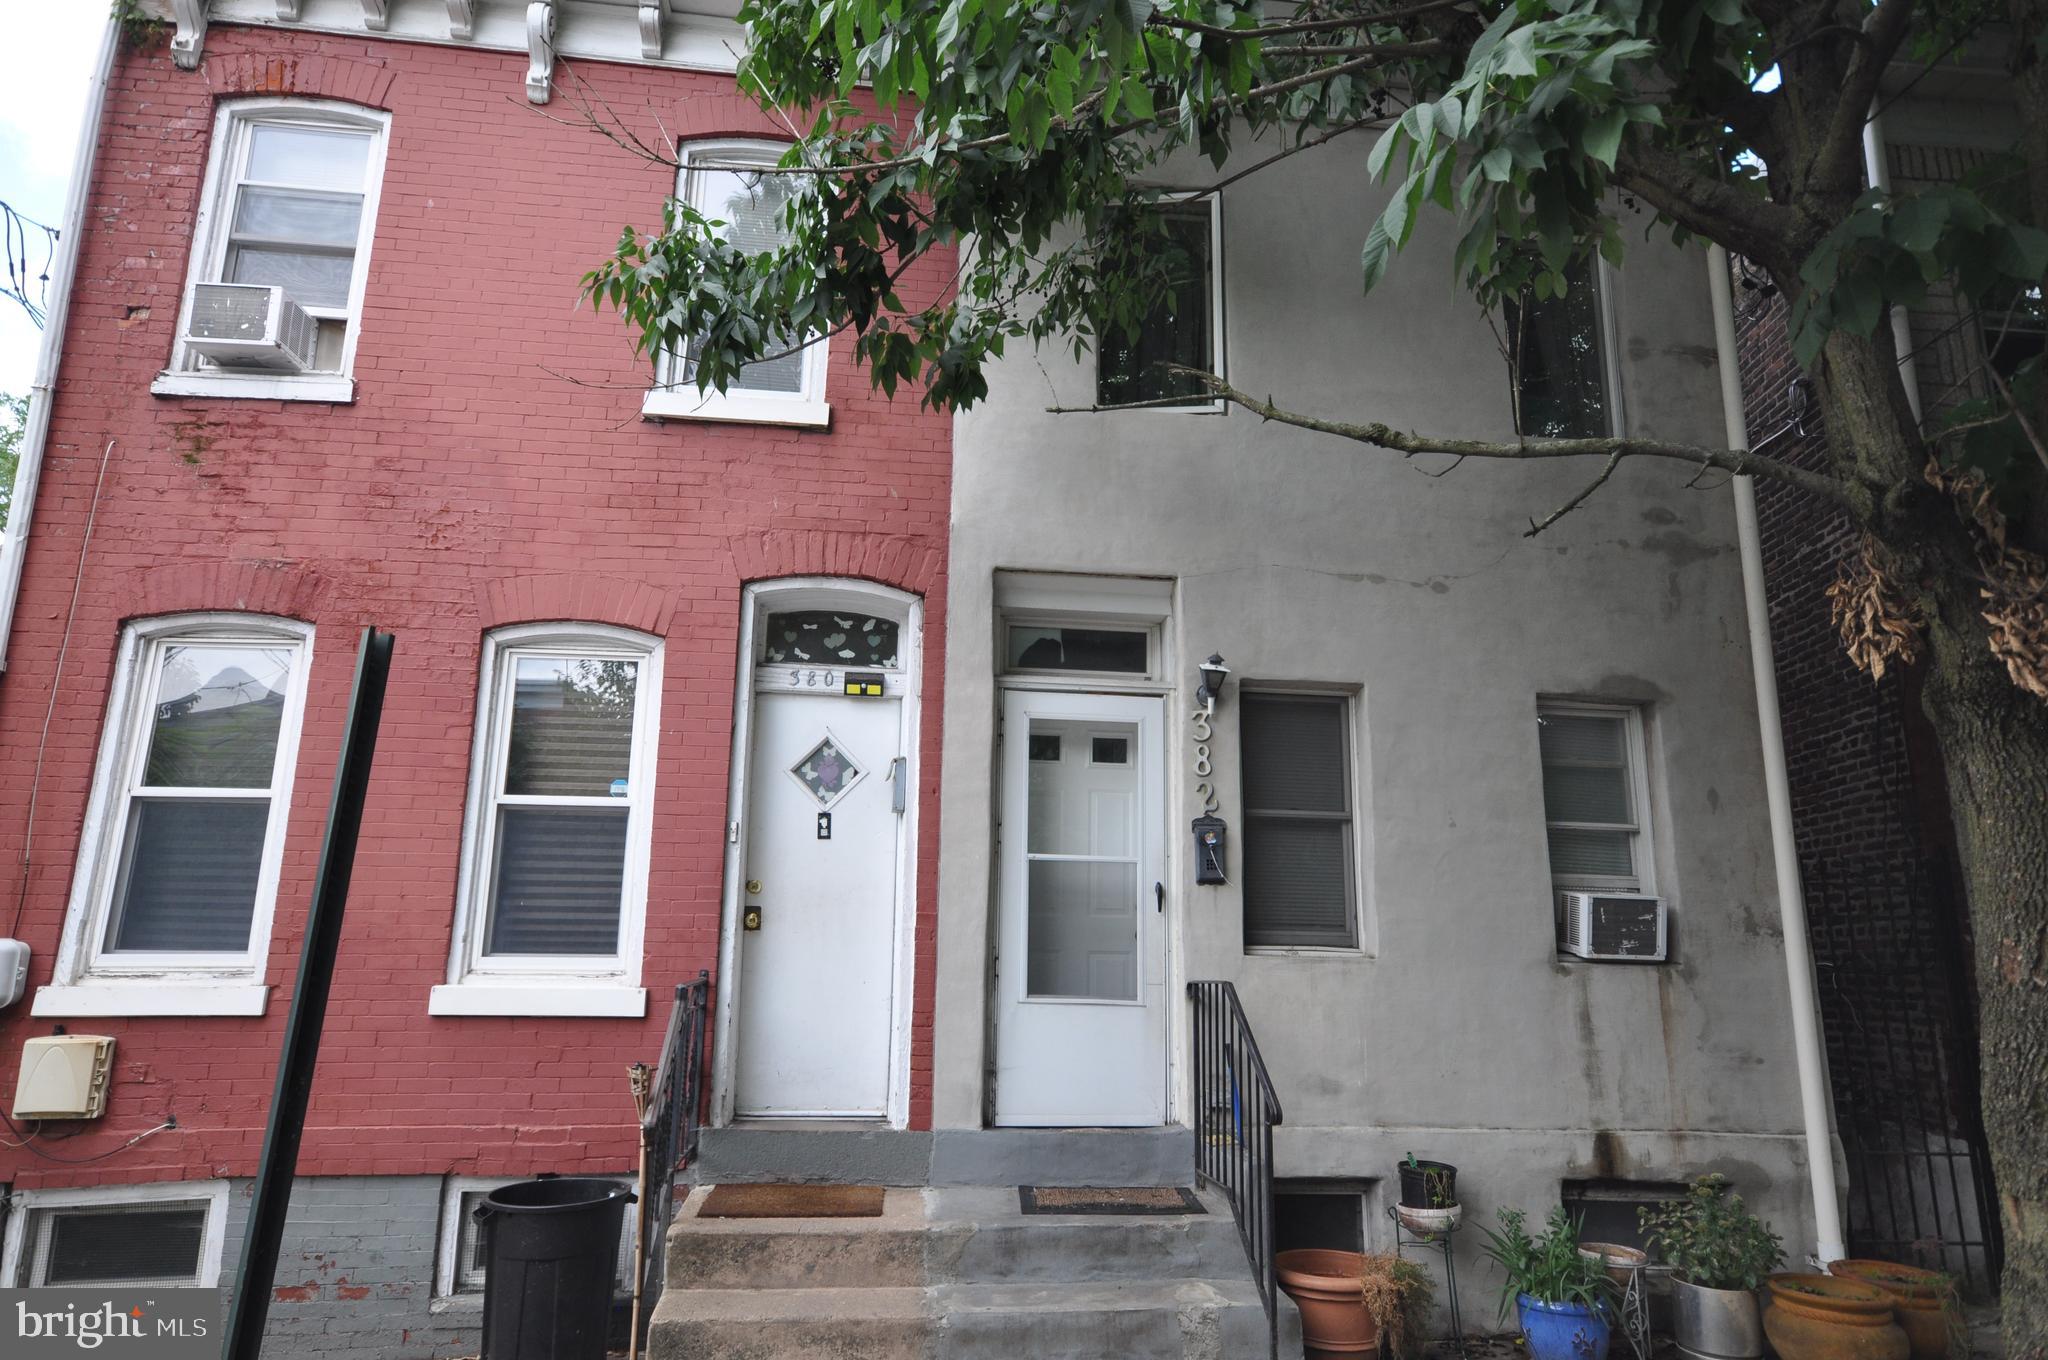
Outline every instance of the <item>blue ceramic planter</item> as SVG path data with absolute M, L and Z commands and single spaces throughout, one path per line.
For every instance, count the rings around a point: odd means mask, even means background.
M 1517 1299 L 1519 1320 L 1532 1360 L 1607 1360 L 1611 1331 L 1604 1309 L 1596 1310 L 1575 1303 L 1548 1303 L 1522 1293 Z

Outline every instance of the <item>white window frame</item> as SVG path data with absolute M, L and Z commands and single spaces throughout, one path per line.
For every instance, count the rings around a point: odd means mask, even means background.
M 644 1017 L 647 993 L 640 983 L 648 884 L 664 648 L 661 638 L 622 628 L 597 624 L 547 623 L 497 629 L 484 637 L 458 885 L 456 919 L 447 984 L 431 989 L 429 1014 Z M 509 733 L 516 663 L 520 657 L 564 655 L 639 662 L 627 795 L 620 800 L 629 810 L 617 954 L 608 956 L 485 955 L 498 794 Z
M 0 1286 L 15 1287 L 31 1251 L 30 1228 L 43 1211 L 88 1208 L 132 1207 L 140 1209 L 167 1203 L 204 1203 L 208 1214 L 201 1244 L 197 1278 L 187 1287 L 214 1288 L 219 1284 L 224 1249 L 229 1186 L 225 1179 L 44 1190 L 19 1190 L 12 1193 L 3 1246 L 0 1250 Z M 20 1287 L 40 1287 L 34 1281 Z
M 721 393 L 712 388 L 700 393 L 694 380 L 683 378 L 680 357 L 670 351 L 656 357 L 654 385 L 643 400 L 642 415 L 649 418 L 752 423 L 816 428 L 830 425 L 830 407 L 825 394 L 830 337 L 819 337 L 802 350 L 802 390 L 794 394 L 734 389 Z M 774 165 L 788 148 L 784 143 L 747 139 L 693 141 L 680 146 L 676 197 L 688 202 L 692 168 L 708 165 Z
M 1619 717 L 1624 720 L 1624 743 L 1633 815 L 1631 857 L 1636 869 L 1632 876 L 1586 874 L 1572 875 L 1549 874 L 1553 892 L 1582 891 L 1656 895 L 1653 813 L 1650 798 L 1644 706 L 1633 703 L 1570 699 L 1541 698 L 1537 705 L 1538 720 L 1551 715 L 1570 716 Z M 1552 821 L 1546 802 L 1543 808 L 1546 865 L 1548 861 L 1548 832 L 1552 829 L 1610 831 L 1623 829 L 1623 824 Z M 1538 748 L 1538 797 L 1542 798 L 1541 778 L 1542 756 Z
M 1245 680 L 1240 682 L 1236 742 L 1242 845 L 1239 850 L 1240 864 L 1254 833 L 1254 817 L 1244 794 L 1242 716 L 1244 696 L 1321 699 L 1338 703 L 1344 726 L 1344 787 L 1348 798 L 1344 821 L 1348 830 L 1346 875 L 1351 942 L 1344 944 L 1242 942 L 1245 956 L 1304 957 L 1354 957 L 1370 955 L 1368 902 L 1370 850 L 1370 832 L 1361 693 L 1351 686 Z M 1247 914 L 1243 892 L 1239 886 L 1239 919 L 1242 924 Z M 1276 815 L 1271 809 L 1260 809 L 1261 814 Z
M 111 690 L 53 983 L 38 990 L 32 1009 L 36 1016 L 197 1015 L 262 1015 L 270 991 L 264 980 L 305 705 L 313 658 L 314 628 L 310 623 L 264 615 L 209 611 L 136 621 L 123 630 L 111 681 Z M 105 953 L 104 939 L 118 875 L 129 799 L 153 729 L 155 687 L 165 648 L 179 643 L 224 643 L 291 648 L 295 653 L 292 685 L 282 712 L 248 949 L 237 953 Z
M 482 1281 L 457 1258 L 461 1242 L 463 1197 L 473 1194 L 488 1193 L 506 1185 L 517 1184 L 528 1178 L 512 1176 L 493 1177 L 453 1175 L 444 1178 L 437 1235 L 432 1306 L 437 1310 L 466 1306 L 482 1307 Z M 625 1206 L 622 1228 L 622 1244 L 630 1244 L 637 1229 L 638 1205 L 630 1200 Z M 632 1187 L 633 1181 L 629 1174 L 596 1174 L 591 1177 Z M 631 1258 L 629 1252 L 625 1257 L 624 1278 L 614 1282 L 631 1291 Z
M 224 101 L 218 109 L 197 218 L 175 345 L 169 366 L 152 382 L 151 391 L 158 395 L 275 399 L 346 403 L 354 400 L 353 365 L 361 329 L 363 307 L 389 139 L 390 114 L 333 100 L 265 97 Z M 194 288 L 220 279 L 229 246 L 233 192 L 241 181 L 240 168 L 248 153 L 252 127 L 266 123 L 371 132 L 371 147 L 366 161 L 362 208 L 347 308 L 305 307 L 317 319 L 346 321 L 338 370 L 290 374 L 248 373 L 202 368 L 184 339 Z
M 1220 380 L 1229 381 L 1226 336 L 1224 227 L 1221 192 L 1182 191 L 1160 195 L 1162 205 L 1182 207 L 1199 199 L 1206 199 L 1210 236 L 1210 285 L 1209 313 L 1212 349 L 1212 374 Z M 1219 398 L 1208 402 L 1194 401 L 1173 406 L 1139 407 L 1114 413 L 1120 415 L 1221 415 L 1229 413 L 1229 402 Z M 1090 371 L 1090 397 L 1100 400 L 1100 361 L 1098 356 Z M 1089 353 L 1096 355 L 1092 345 Z

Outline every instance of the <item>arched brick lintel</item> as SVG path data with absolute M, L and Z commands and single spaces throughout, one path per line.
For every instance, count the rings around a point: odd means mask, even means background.
M 924 540 L 892 535 L 833 532 L 775 531 L 731 540 L 730 546 L 739 581 L 746 583 L 795 576 L 834 576 L 862 578 L 895 587 L 928 599 L 939 580 L 940 558 L 938 547 Z
M 208 87 L 219 97 L 258 95 L 291 95 L 331 99 L 388 111 L 396 71 L 380 63 L 311 55 L 294 52 L 222 51 L 208 54 L 201 67 Z
M 478 588 L 479 621 L 486 630 L 516 623 L 565 621 L 599 623 L 636 630 L 657 637 L 665 637 L 676 605 L 670 593 L 643 582 L 595 573 L 574 572 L 523 575 L 489 580 Z
M 164 565 L 141 571 L 130 618 L 189 612 L 223 611 L 261 614 L 315 622 L 329 593 L 329 581 L 318 573 L 293 563 L 259 561 Z

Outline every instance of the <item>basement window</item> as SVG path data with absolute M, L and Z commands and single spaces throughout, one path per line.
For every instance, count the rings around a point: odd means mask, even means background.
M 487 1276 L 487 1242 L 474 1213 L 488 1194 L 502 1186 L 519 1183 L 520 1178 L 449 1177 L 444 1185 L 434 1293 L 438 1297 L 482 1294 Z M 620 1239 L 615 1257 L 613 1280 L 615 1291 L 630 1295 L 632 1287 L 632 1266 L 637 1228 L 637 1205 L 629 1202 L 625 1207 Z M 650 1250 L 659 1250 L 659 1244 L 650 1244 Z
M 1275 1251 L 1313 1248 L 1358 1252 L 1366 1250 L 1366 1210 L 1372 1185 L 1369 1181 L 1294 1179 L 1275 1182 Z
M 226 1199 L 226 1182 L 196 1182 L 55 1191 L 22 1191 L 15 1196 L 15 1210 L 22 1217 L 19 1233 L 10 1233 L 1 1278 L 17 1288 L 93 1286 L 211 1287 L 217 1283 L 222 1253 Z
M 1640 1210 L 1686 1198 L 1687 1186 L 1674 1182 L 1589 1179 L 1563 1181 L 1560 1200 L 1567 1213 L 1580 1222 L 1581 1241 L 1609 1243 L 1649 1251 L 1639 1219 Z

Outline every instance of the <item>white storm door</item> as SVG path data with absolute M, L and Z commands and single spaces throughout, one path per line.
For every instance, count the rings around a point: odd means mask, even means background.
M 756 694 L 746 827 L 742 922 L 758 912 L 758 928 L 741 930 L 734 1110 L 741 1117 L 886 1117 L 890 1085 L 896 956 L 897 869 L 904 817 L 897 809 L 897 783 L 904 779 L 901 698 L 859 698 L 814 690 Z
M 1162 701 L 1135 697 L 1011 690 L 1005 697 L 1002 746 L 995 1123 L 1016 1126 L 1148 1126 L 1163 1123 L 1166 1081 Z

